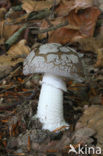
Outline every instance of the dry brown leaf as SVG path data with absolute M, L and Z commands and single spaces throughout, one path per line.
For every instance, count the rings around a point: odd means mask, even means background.
M 82 50 L 86 52 L 90 51 L 88 52 L 95 52 L 93 53 L 97 54 L 97 61 L 95 65 L 97 67 L 102 67 L 103 65 L 103 34 L 101 34 L 101 35 L 94 38 L 95 37 L 91 37 L 83 39 L 78 40 L 80 50 Z
M 33 0 L 28 1 L 30 0 L 24 0 L 22 6 L 23 10 L 24 10 L 28 13 L 32 12 L 34 9 L 35 5 Z
M 68 20 L 71 25 L 79 26 L 80 28 L 80 33 L 86 36 L 92 36 L 94 32 L 95 27 L 97 19 L 100 14 L 99 8 L 98 10 L 96 7 L 91 7 L 93 8 L 88 8 L 84 10 L 79 11 L 81 12 L 75 13 L 74 10 L 70 12 L 69 17 L 68 15 Z
M 10 62 L 10 58 L 8 56 L 4 55 L 3 55 L 1 56 L 0 57 L 0 78 L 1 78 L 7 75 L 8 74 L 10 74 L 8 73 L 12 71 L 12 63 Z
M 42 10 L 48 8 L 49 9 L 54 5 L 54 1 L 53 0 L 49 0 L 43 1 L 44 0 L 39 1 L 29 0 L 24 0 L 22 1 L 23 5 L 22 3 L 22 8 L 28 13 L 32 12 L 33 11 L 37 11 Z M 61 1 L 59 0 L 57 0 L 56 3 L 56 5 Z
M 49 21 L 49 23 L 48 22 L 47 20 L 42 20 L 42 23 L 40 27 L 40 30 L 47 30 L 49 28 L 53 26 L 53 27 L 55 27 L 58 25 L 65 23 L 66 22 L 66 19 L 62 17 L 55 18 L 55 20 L 53 19 L 53 20 Z M 72 29 L 76 31 L 77 30 L 81 29 L 78 26 L 75 26 L 75 25 L 71 25 L 70 24 L 65 26 L 65 28 L 67 28 L 67 29 Z M 39 39 L 42 39 L 45 38 L 47 36 L 47 33 L 42 33 L 38 35 Z M 54 32 L 54 30 L 51 31 L 48 31 L 48 35 L 50 36 L 50 35 L 52 35 L 53 32 Z M 50 24 L 49 23 L 50 23 Z
M 14 61 L 12 59 L 10 56 L 3 55 L 1 56 L 0 57 L 0 75 L 1 73 L 0 77 L 1 79 L 1 75 L 4 74 L 5 75 L 4 71 L 5 72 L 7 72 L 8 74 L 9 69 L 12 70 L 10 69 L 18 63 L 23 62 L 24 59 L 22 58 L 20 58 Z
M 55 13 L 59 16 L 64 16 L 68 15 L 74 5 L 74 0 L 69 0 L 71 1 L 66 0 L 62 0 L 58 7 L 55 9 Z
M 9 49 L 7 53 L 10 57 L 14 59 L 15 58 L 25 57 L 29 54 L 30 50 L 30 49 L 26 44 L 26 40 L 22 40 L 20 41 L 16 44 L 14 45 Z
M 65 44 L 68 42 L 74 42 L 72 41 L 76 39 L 74 38 L 78 38 L 78 39 L 82 38 L 81 34 L 77 31 L 76 30 L 72 30 L 71 28 L 71 30 L 67 28 L 63 27 L 65 28 L 60 28 L 54 31 L 50 36 L 48 41 L 49 43 L 54 42 L 58 43 Z
M 25 58 L 29 53 L 30 52 L 30 48 L 24 44 L 26 44 L 26 41 L 25 40 L 21 40 L 21 41 L 17 43 L 18 44 L 12 46 L 7 53 L 9 55 L 1 55 L 0 58 L 0 78 L 4 77 L 5 76 L 11 72 L 14 66 L 21 62 L 23 62 Z
M 50 27 L 50 24 L 53 26 L 55 26 L 61 23 L 64 22 L 64 19 L 62 17 L 55 18 L 55 20 L 51 20 L 51 21 L 49 21 L 49 23 L 47 22 L 47 20 L 44 19 L 44 20 L 42 20 L 41 26 L 40 26 L 40 30 L 43 30 L 49 28 Z M 47 33 L 43 33 L 38 35 L 39 39 L 42 39 L 45 38 L 47 36 Z M 49 36 L 52 34 L 53 31 L 50 31 L 48 32 Z M 49 24 L 49 23 L 51 23 Z
M 95 4 L 94 0 L 68 0 L 70 1 L 66 0 L 62 0 L 58 7 L 55 9 L 56 14 L 59 16 L 67 16 L 68 15 L 70 11 L 75 10 L 75 12 L 78 12 L 78 10 L 89 8 L 94 6 Z
M 98 146 L 102 148 L 100 149 L 103 149 L 103 143 L 102 145 L 103 139 L 103 106 L 101 105 L 95 105 L 93 102 L 91 106 L 90 106 L 86 109 L 85 110 L 83 114 L 78 121 L 75 127 L 75 129 L 78 129 L 86 127 L 94 129 L 96 133 L 95 132 L 95 137 L 98 141 Z
M 12 37 L 13 33 L 17 31 L 20 27 L 21 26 L 15 25 L 12 24 L 12 25 L 6 23 L 6 21 L 1 21 L 0 24 L 0 37 L 5 39 L 6 41 L 11 35 Z
M 5 64 L 5 66 L 9 64 L 8 62 L 10 62 L 10 58 L 9 57 L 5 55 L 1 55 L 0 58 L 0 66 L 3 64 Z
M 83 10 L 80 12 L 76 13 L 75 10 L 73 10 L 69 13 L 70 14 L 63 19 L 68 20 L 69 24 L 76 27 L 81 28 L 78 30 L 76 30 L 73 28 L 64 27 L 56 30 L 51 33 L 49 37 L 49 42 L 58 42 L 64 44 L 68 42 L 72 42 L 76 41 L 81 38 L 84 38 L 93 36 L 94 31 L 96 23 L 96 21 L 100 13 L 100 12 L 97 8 L 93 7 L 92 8 L 88 8 L 84 10 Z

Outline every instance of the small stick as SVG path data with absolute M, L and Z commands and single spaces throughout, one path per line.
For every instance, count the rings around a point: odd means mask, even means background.
M 5 44 L 9 47 L 12 45 L 18 40 L 21 35 L 21 33 L 28 27 L 25 25 L 17 31 L 7 40 Z
M 63 22 L 65 23 L 61 23 L 55 26 L 47 28 L 48 29 L 45 29 L 37 31 L 32 31 L 36 34 L 43 33 L 55 30 L 64 26 L 68 25 L 68 21 Z

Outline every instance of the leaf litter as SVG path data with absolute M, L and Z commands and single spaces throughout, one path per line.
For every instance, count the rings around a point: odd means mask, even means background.
M 45 156 L 49 155 L 66 156 L 70 148 L 70 144 L 73 144 L 76 149 L 80 143 L 83 147 L 86 144 L 94 146 L 99 145 L 103 150 L 103 136 L 102 129 L 103 121 L 102 117 L 103 105 L 103 27 L 102 29 L 103 21 L 103 11 L 102 7 L 103 3 L 101 0 L 61 0 L 42 0 L 38 1 L 34 0 L 21 0 L 17 1 L 5 0 L 0 2 L 0 77 L 0 155 L 4 156 L 7 155 L 24 155 L 33 156 L 31 155 Z M 22 70 L 24 60 L 31 50 L 36 48 L 40 45 L 49 42 L 56 42 L 61 43 L 64 45 L 68 45 L 78 51 L 81 57 L 84 68 L 86 79 L 85 83 L 83 84 L 76 83 L 71 80 L 67 82 L 68 92 L 64 96 L 64 114 L 66 121 L 70 123 L 70 129 L 64 132 L 61 126 L 62 131 L 58 134 L 58 129 L 55 130 L 56 133 L 41 130 L 42 124 L 37 120 L 33 120 L 33 116 L 36 112 L 40 89 L 39 80 L 41 80 L 41 75 L 37 74 L 26 76 L 23 75 Z

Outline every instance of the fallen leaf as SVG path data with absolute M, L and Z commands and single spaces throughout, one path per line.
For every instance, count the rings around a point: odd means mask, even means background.
M 72 9 L 72 8 L 74 5 L 74 0 L 69 0 L 71 1 L 66 0 L 62 0 L 58 7 L 55 9 L 55 14 L 56 12 L 57 16 L 67 16 Z
M 99 9 L 95 7 L 90 7 L 92 8 L 83 9 L 85 10 L 79 10 L 81 11 L 77 13 L 76 14 L 74 10 L 70 12 L 69 17 L 68 15 L 68 20 L 71 25 L 79 26 L 80 28 L 80 33 L 86 36 L 92 36 L 94 32 L 95 27 L 97 19 L 100 14 L 100 13 Z
M 23 57 L 24 58 L 29 54 L 30 50 L 30 49 L 26 44 L 26 40 L 20 40 L 17 44 L 13 45 L 8 51 L 7 53 L 10 57 L 14 59 L 17 58 Z
M 75 131 L 74 136 L 73 134 L 73 139 L 76 144 L 79 143 L 84 144 L 88 144 L 93 142 L 94 140 L 90 138 L 94 136 L 95 136 L 96 133 L 95 130 L 87 127 L 82 127 L 84 128 L 81 128 Z
M 1 78 L 9 74 L 12 70 L 12 63 L 10 62 L 10 58 L 8 56 L 4 55 L 3 55 L 1 56 L 0 57 L 0 78 Z
M 85 110 L 83 114 L 78 121 L 76 125 L 76 130 L 79 130 L 80 128 L 84 128 L 84 127 L 93 129 L 96 132 L 95 137 L 97 141 L 99 147 L 100 146 L 102 150 L 103 148 L 103 143 L 102 145 L 103 141 L 103 106 L 101 105 L 94 105 L 94 103 L 92 103 L 92 105 Z
M 94 53 L 97 54 L 97 61 L 95 65 L 95 67 L 103 67 L 103 34 L 99 35 L 101 36 L 87 38 L 78 40 L 80 50 L 82 50 L 86 52 L 88 52 L 89 51 Z
M 51 20 L 49 24 L 47 20 L 42 20 L 42 23 L 40 27 L 40 30 L 47 30 L 49 28 L 51 27 L 49 26 L 53 27 L 51 26 L 58 27 L 58 25 L 62 24 L 66 22 L 65 18 L 61 17 L 56 18 L 55 20 Z M 68 24 L 70 25 L 66 25 L 65 28 L 68 29 L 66 28 L 70 29 L 79 30 L 79 27 L 72 25 Z M 41 33 L 38 35 L 39 39 L 42 39 L 46 37 L 47 35 L 47 33 Z M 48 34 L 49 36 L 53 34 L 51 33 L 54 33 L 54 30 L 50 31 L 48 31 Z M 59 30 L 59 29 L 60 28 L 56 29 Z
M 68 20 L 69 24 L 73 26 L 73 27 L 77 27 L 81 29 L 77 30 L 76 30 L 72 28 L 64 27 L 58 29 L 53 31 L 50 35 L 48 41 L 49 42 L 55 42 L 65 44 L 68 42 L 74 42 L 78 40 L 79 39 L 93 36 L 94 31 L 96 23 L 96 21 L 100 13 L 100 12 L 97 8 L 93 7 L 92 8 L 88 8 L 84 10 L 79 11 L 81 12 L 76 13 L 75 10 L 72 10 L 69 14 L 69 15 L 63 18 L 66 20 Z
M 55 14 L 56 12 L 57 16 L 66 16 L 73 10 L 75 10 L 75 12 L 78 12 L 79 10 L 88 8 L 93 7 L 95 3 L 94 4 L 94 0 L 68 0 L 70 1 L 66 0 L 62 0 L 58 7 L 55 9 Z
M 48 0 L 44 1 L 42 0 L 38 1 L 30 0 L 24 0 L 22 1 L 23 5 L 22 3 L 22 8 L 28 13 L 32 12 L 33 11 L 37 11 L 42 10 L 48 8 L 49 9 L 54 5 L 54 1 L 52 0 Z M 56 0 L 56 6 L 60 1 L 61 0 Z
M 24 40 L 19 41 L 16 45 L 14 45 L 9 49 L 7 53 L 9 55 L 1 55 L 0 58 L 0 78 L 1 78 L 9 74 L 13 69 L 13 67 L 19 63 L 24 61 L 25 57 L 29 54 L 30 50 L 31 49 L 27 46 L 26 45 L 26 41 Z
M 65 44 L 69 42 L 73 42 L 74 39 L 75 41 L 75 37 L 79 39 L 82 38 L 81 34 L 76 30 L 72 30 L 65 28 L 60 28 L 56 30 L 50 35 L 48 42 L 50 43 L 53 42 L 64 44 Z
M 10 36 L 12 36 L 13 33 L 17 31 L 20 27 L 19 25 L 13 25 L 15 24 L 10 25 L 12 24 L 7 24 L 7 22 L 8 21 L 4 20 L 0 22 L 0 35 L 2 39 L 3 37 L 6 41 Z M 9 30 L 9 31 L 8 32 L 8 30 Z

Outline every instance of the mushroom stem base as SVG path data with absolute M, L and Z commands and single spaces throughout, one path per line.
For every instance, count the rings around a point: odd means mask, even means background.
M 60 87 L 61 86 L 63 86 L 65 84 L 63 80 L 62 79 L 55 76 L 46 75 L 46 80 L 45 77 L 42 79 L 47 81 L 42 81 L 42 86 L 40 95 L 39 100 L 37 114 L 36 116 L 38 117 L 40 121 L 43 125 L 43 129 L 47 129 L 51 131 L 52 131 L 63 126 L 67 128 L 70 126 L 65 122 L 63 114 L 63 90 L 61 89 L 59 89 L 59 86 L 58 87 L 57 87 L 57 83 L 55 88 L 55 80 L 59 79 L 58 80 L 60 83 Z M 49 84 L 48 82 L 48 78 L 49 80 L 51 79 L 52 84 Z M 58 85 L 59 85 L 59 83 L 58 83 Z

